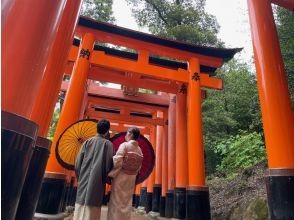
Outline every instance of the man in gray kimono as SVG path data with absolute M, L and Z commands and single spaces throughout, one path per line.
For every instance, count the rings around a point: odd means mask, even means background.
M 97 130 L 98 134 L 94 137 L 86 140 L 82 146 L 78 156 L 76 160 L 75 168 L 76 174 L 78 181 L 78 186 L 77 193 L 74 216 L 74 220 L 85 220 L 100 219 L 100 217 L 102 202 L 105 189 L 106 180 L 108 173 L 112 168 L 113 164 L 112 158 L 114 154 L 114 151 L 112 143 L 106 139 L 109 135 L 110 124 L 109 121 L 102 119 L 97 124 Z

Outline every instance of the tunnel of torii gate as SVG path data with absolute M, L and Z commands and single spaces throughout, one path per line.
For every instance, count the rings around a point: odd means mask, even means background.
M 78 16 L 81 0 L 40 1 L 27 0 L 25 4 L 15 1 L 3 0 L 2 5 L 2 103 L 1 132 L 2 200 L 2 219 L 32 219 L 35 211 L 47 214 L 57 214 L 64 210 L 64 198 L 66 181 L 75 184 L 72 172 L 68 172 L 58 164 L 55 154 L 56 141 L 67 127 L 80 119 L 87 117 L 99 119 L 105 117 L 110 119 L 114 131 L 118 132 L 131 125 L 140 126 L 142 133 L 148 137 L 156 152 L 155 167 L 148 179 L 133 191 L 147 211 L 151 210 L 159 212 L 161 216 L 191 219 L 210 219 L 209 192 L 205 182 L 204 149 L 203 145 L 201 115 L 201 99 L 206 97 L 202 88 L 223 89 L 222 81 L 214 77 L 215 70 L 233 57 L 241 49 L 228 49 L 198 46 L 162 38 Z M 266 176 L 269 210 L 271 219 L 294 219 L 294 117 L 271 6 L 274 3 L 293 11 L 294 5 L 293 0 L 247 0 L 257 75 L 257 83 L 260 100 L 269 169 Z M 52 143 L 46 138 L 60 89 L 67 92 Z M 95 81 L 111 82 L 123 85 L 125 94 L 120 90 L 111 90 L 98 86 Z M 136 94 L 132 97 L 126 94 L 136 92 L 136 88 L 144 88 L 158 91 L 157 94 Z M 109 44 L 131 49 L 132 52 L 111 48 Z M 71 76 L 69 83 L 62 82 L 64 73 Z M 53 198 L 47 199 L 49 193 Z M 47 161 L 51 145 L 51 153 Z

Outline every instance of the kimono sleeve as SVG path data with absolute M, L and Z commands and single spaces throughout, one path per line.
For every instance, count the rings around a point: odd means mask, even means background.
M 79 177 L 79 176 L 82 165 L 84 157 L 86 144 L 87 144 L 87 140 L 86 143 L 85 141 L 81 147 L 80 151 L 76 159 L 75 164 L 75 171 L 77 179 L 78 181 Z
M 121 144 L 118 149 L 114 157 L 113 158 L 114 168 L 121 168 L 122 166 L 123 161 L 126 151 L 126 144 L 125 142 Z
M 114 150 L 113 145 L 110 141 L 107 141 L 106 144 L 106 155 L 105 172 L 108 173 L 109 173 L 113 166 L 113 162 L 112 158 L 114 154 Z

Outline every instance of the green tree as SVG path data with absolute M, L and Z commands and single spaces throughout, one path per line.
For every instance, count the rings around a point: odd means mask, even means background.
M 224 83 L 224 87 L 222 91 L 210 90 L 207 91 L 207 96 L 202 105 L 204 132 L 204 138 L 206 153 L 207 169 L 209 173 L 214 172 L 216 167 L 222 161 L 222 155 L 215 153 L 215 148 L 217 144 L 226 140 L 239 134 L 240 130 L 250 132 L 255 132 L 259 133 L 262 132 L 262 126 L 260 118 L 260 112 L 255 77 L 248 69 L 247 65 L 240 63 L 233 59 L 217 72 L 217 76 L 222 79 Z
M 60 113 L 60 109 L 58 108 L 57 107 L 54 111 L 50 126 L 49 131 L 47 137 L 47 138 L 51 140 L 53 139 L 56 128 L 58 121 Z
M 219 136 L 234 135 L 240 130 L 253 130 L 259 132 L 261 131 L 260 111 L 259 108 L 258 95 L 256 85 L 256 77 L 249 70 L 248 66 L 246 64 L 235 61 L 237 60 L 232 60 L 217 72 L 217 77 L 223 79 L 224 87 L 221 91 L 213 90 L 207 90 L 208 97 L 204 101 L 202 106 L 203 112 L 204 127 L 206 132 Z
M 223 157 L 221 162 L 217 168 L 219 171 L 223 171 L 227 173 L 231 173 L 239 170 L 239 169 L 248 167 L 256 164 L 265 159 L 265 153 L 264 144 L 261 135 L 256 132 L 247 132 L 241 131 L 238 135 L 232 136 L 224 141 L 220 142 L 216 145 L 215 150 L 218 153 Z
M 159 36 L 200 45 L 206 45 L 218 46 L 223 45 L 217 38 L 219 27 L 215 17 L 205 12 L 205 0 L 130 0 L 126 1 L 131 5 L 133 14 L 139 26 L 148 28 L 151 33 Z
M 283 56 L 286 72 L 287 72 L 289 88 L 291 94 L 293 107 L 294 103 L 294 27 L 294 12 L 285 9 L 281 7 L 277 7 L 275 11 L 276 15 L 276 20 L 278 33 L 280 42 L 281 50 Z
M 114 19 L 112 8 L 113 0 L 84 0 L 82 7 L 81 14 L 85 16 L 87 16 L 99 21 L 103 21 L 112 23 L 115 22 L 115 17 Z

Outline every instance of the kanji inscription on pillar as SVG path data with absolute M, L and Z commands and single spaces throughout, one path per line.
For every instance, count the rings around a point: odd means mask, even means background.
M 192 81 L 193 80 L 197 81 L 200 80 L 200 78 L 199 73 L 195 72 L 192 77 Z
M 82 48 L 80 52 L 80 56 L 78 57 L 86 58 L 88 61 L 90 56 L 90 51 L 88 49 L 86 50 Z

